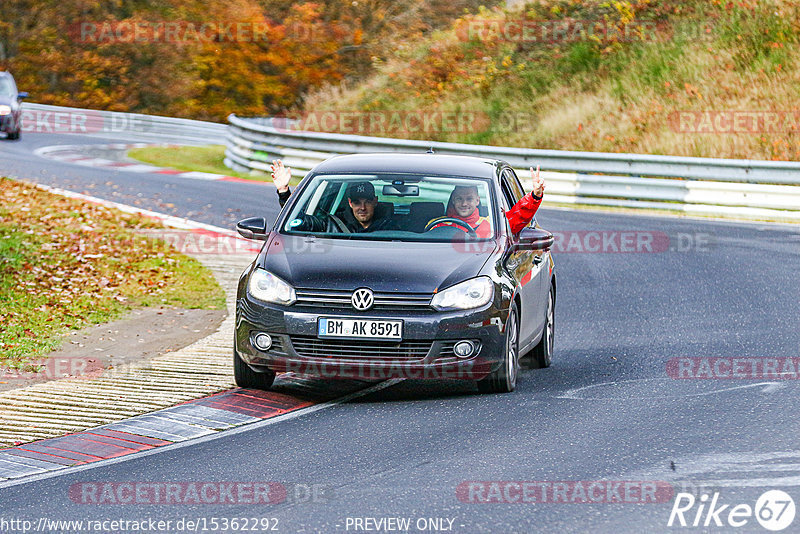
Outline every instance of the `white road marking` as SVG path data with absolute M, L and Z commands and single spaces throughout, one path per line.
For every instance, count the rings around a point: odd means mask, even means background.
M 581 400 L 589 400 L 623 398 L 675 398 L 705 396 L 712 395 L 734 390 L 764 387 L 762 393 L 772 393 L 786 387 L 785 383 L 777 382 L 763 382 L 711 389 L 710 391 L 681 393 L 673 395 L 616 395 L 612 394 L 605 396 L 580 396 L 579 392 L 585 391 L 591 389 L 606 386 L 619 386 L 628 383 L 634 383 L 651 381 L 662 382 L 672 382 L 677 384 L 684 381 L 675 380 L 667 378 L 646 378 L 642 379 L 637 379 L 607 382 L 585 386 L 579 388 L 571 389 L 555 397 L 560 399 Z M 703 383 L 701 380 L 696 383 Z
M 800 451 L 776 451 L 772 452 L 746 452 L 706 454 L 674 459 L 675 471 L 670 470 L 665 467 L 638 472 L 630 476 L 662 480 L 684 488 L 714 488 L 729 487 L 734 488 L 757 487 L 787 487 L 800 486 Z M 736 473 L 736 478 L 731 478 L 732 473 Z M 777 475 L 782 472 L 786 472 L 786 475 Z M 752 473 L 752 478 L 747 474 Z

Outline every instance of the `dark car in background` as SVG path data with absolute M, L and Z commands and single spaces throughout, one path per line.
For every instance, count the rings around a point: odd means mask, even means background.
M 521 364 L 536 367 L 549 367 L 552 355 L 556 282 L 550 251 L 554 236 L 533 222 L 513 236 L 505 214 L 525 193 L 512 168 L 503 161 L 470 157 L 427 154 L 364 154 L 332 157 L 311 170 L 295 190 L 271 230 L 263 217 L 241 220 L 236 227 L 244 237 L 266 241 L 252 265 L 242 274 L 237 293 L 234 356 L 235 379 L 240 387 L 269 389 L 277 372 L 288 371 L 331 378 L 381 379 L 394 377 L 475 380 L 481 392 L 513 392 Z M 391 224 L 369 233 L 351 232 L 341 221 L 348 216 L 348 186 L 367 182 L 378 198 L 376 217 L 391 219 Z M 487 238 L 456 225 L 434 224 L 446 219 L 446 206 L 456 187 L 470 187 L 479 192 L 479 212 L 491 227 Z M 309 217 L 339 222 L 304 231 L 301 221 Z
M 14 78 L 9 72 L 0 71 L 0 132 L 5 132 L 7 139 L 19 139 L 21 132 L 21 99 L 28 97 L 28 93 L 18 91 Z

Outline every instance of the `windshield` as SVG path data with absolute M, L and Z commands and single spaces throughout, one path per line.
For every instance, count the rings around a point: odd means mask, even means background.
M 328 237 L 367 240 L 386 240 L 447 242 L 455 239 L 484 240 L 494 237 L 496 227 L 493 214 L 490 180 L 469 177 L 429 176 L 393 174 L 341 175 L 321 174 L 313 177 L 303 190 L 283 224 L 282 232 L 297 235 L 318 235 Z
M 6 76 L 2 76 L 0 79 L 0 96 L 14 96 L 16 93 L 16 89 L 12 81 Z

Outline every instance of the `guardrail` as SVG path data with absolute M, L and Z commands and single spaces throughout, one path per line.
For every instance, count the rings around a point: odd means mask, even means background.
M 22 109 L 22 121 L 23 135 L 28 132 L 93 135 L 108 138 L 177 142 L 199 144 L 225 144 L 227 125 L 223 124 L 187 119 L 131 113 L 92 110 L 25 102 Z
M 671 210 L 695 214 L 735 216 L 745 218 L 800 221 L 800 162 L 788 162 L 606 153 L 560 151 L 395 139 L 315 132 L 296 131 L 282 119 L 278 121 L 268 118 L 245 119 L 232 114 L 229 118 L 225 165 L 240 172 L 268 172 L 271 159 L 282 158 L 297 176 L 302 176 L 316 164 L 336 154 L 380 152 L 425 152 L 432 147 L 436 153 L 466 155 L 502 159 L 512 165 L 529 190 L 528 167 L 539 165 L 546 180 L 548 201 L 561 203 Z

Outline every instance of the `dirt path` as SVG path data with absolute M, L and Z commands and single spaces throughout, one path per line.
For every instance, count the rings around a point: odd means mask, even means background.
M 168 307 L 149 307 L 130 311 L 126 316 L 118 320 L 72 332 L 63 339 L 62 346 L 40 360 L 41 368 L 39 372 L 0 371 L 0 392 L 61 378 L 86 378 L 99 376 L 102 370 L 147 359 L 183 348 L 215 332 L 226 316 L 226 310 L 179 309 Z

